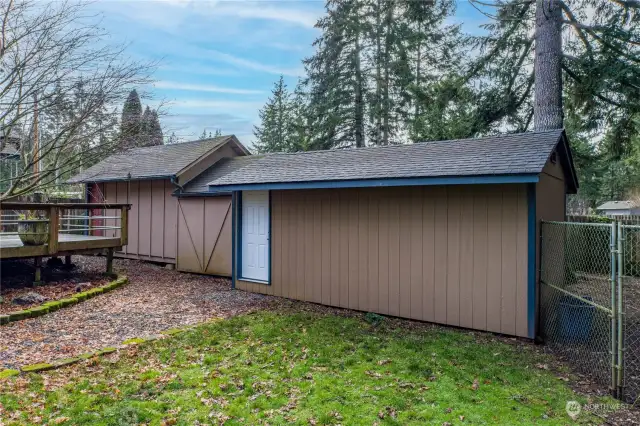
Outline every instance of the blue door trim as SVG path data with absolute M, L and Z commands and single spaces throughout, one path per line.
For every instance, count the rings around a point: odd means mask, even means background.
M 238 184 L 214 186 L 209 186 L 209 192 L 255 190 L 311 189 L 330 188 L 386 187 L 405 186 L 436 185 L 486 184 L 523 183 L 534 183 L 539 181 L 538 174 L 521 174 L 517 175 L 503 175 L 469 176 L 436 177 L 416 178 L 398 178 L 380 179 L 325 181 L 295 182 L 256 183 L 248 184 Z
M 528 290 L 527 295 L 528 303 L 527 307 L 528 311 L 528 337 L 534 340 L 536 331 L 536 319 L 537 299 L 536 278 L 537 268 L 536 255 L 537 239 L 536 226 L 537 222 L 536 213 L 536 184 L 530 183 L 527 187 L 528 223 Z

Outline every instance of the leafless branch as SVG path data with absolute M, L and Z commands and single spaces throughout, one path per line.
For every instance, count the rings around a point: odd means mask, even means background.
M 67 177 L 96 162 L 101 156 L 108 155 L 117 145 L 115 105 L 121 105 L 131 88 L 149 83 L 151 75 L 157 64 L 136 62 L 126 58 L 126 45 L 110 46 L 104 40 L 106 35 L 99 25 L 100 17 L 87 13 L 87 3 L 65 0 L 44 5 L 34 0 L 0 0 L 0 106 L 1 146 L 9 140 L 18 145 L 23 160 L 20 175 L 11 177 L 11 187 L 0 196 L 0 200 L 43 188 L 62 175 Z M 34 156 L 34 141 L 31 135 L 36 112 L 35 97 L 39 122 L 39 156 Z M 35 163 L 44 165 L 38 173 L 34 171 Z

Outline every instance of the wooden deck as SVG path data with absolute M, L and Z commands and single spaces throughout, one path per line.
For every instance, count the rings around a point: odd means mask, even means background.
M 24 212 L 35 211 L 46 212 L 46 222 L 48 222 L 48 236 L 46 244 L 29 246 L 25 246 L 15 232 L 1 232 L 3 226 L 15 226 L 19 220 L 0 222 L 0 259 L 22 258 L 29 257 L 36 258 L 36 264 L 42 256 L 67 256 L 81 253 L 106 251 L 111 258 L 113 251 L 127 245 L 129 204 L 111 204 L 65 203 L 60 204 L 34 203 L 19 203 L 5 202 L 0 205 L 0 210 L 10 210 L 14 212 Z M 61 219 L 65 219 L 61 212 L 75 209 L 99 210 L 105 212 L 108 208 L 121 214 L 113 218 L 119 220 L 119 227 L 107 227 L 103 226 L 105 215 L 88 214 L 87 219 L 86 235 L 61 232 Z M 121 233 L 118 237 L 95 236 L 102 233 L 105 228 L 116 229 Z
M 63 233 L 58 233 L 58 246 L 55 255 L 62 255 L 79 254 L 82 252 L 93 252 L 108 248 L 119 249 L 122 245 L 121 237 L 115 238 L 98 236 L 78 235 Z M 4 259 L 30 257 L 51 255 L 48 244 L 33 246 L 25 246 L 17 235 L 6 235 L 0 234 L 0 259 Z

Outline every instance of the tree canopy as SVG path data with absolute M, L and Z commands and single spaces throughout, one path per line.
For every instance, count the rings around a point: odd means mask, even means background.
M 315 25 L 322 32 L 314 43 L 315 53 L 303 61 L 307 73 L 292 95 L 281 78 L 275 85 L 273 94 L 261 112 L 261 125 L 255 131 L 259 152 L 355 147 L 472 137 L 502 132 L 519 132 L 548 127 L 565 127 L 574 150 L 581 186 L 579 197 L 572 203 L 592 208 L 602 200 L 630 197 L 640 180 L 640 3 L 611 0 L 472 0 L 472 4 L 488 19 L 480 33 L 465 34 L 462 27 L 449 24 L 455 11 L 455 3 L 450 0 L 426 2 L 379 0 L 326 0 L 324 16 Z M 295 128 L 304 130 L 303 135 L 291 136 Z M 540 63 L 535 64 L 536 47 Z M 537 99 L 538 115 L 533 117 Z M 548 65 L 555 60 L 554 70 Z

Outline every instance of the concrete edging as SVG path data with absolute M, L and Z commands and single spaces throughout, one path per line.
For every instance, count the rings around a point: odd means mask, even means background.
M 0 326 L 9 324 L 9 323 L 26 319 L 39 317 L 58 310 L 65 307 L 74 305 L 78 303 L 89 299 L 101 294 L 106 293 L 120 287 L 128 282 L 127 276 L 122 276 L 104 286 L 93 288 L 84 292 L 78 293 L 70 297 L 53 301 L 47 302 L 39 306 L 24 310 L 11 312 L 7 314 L 0 314 Z

